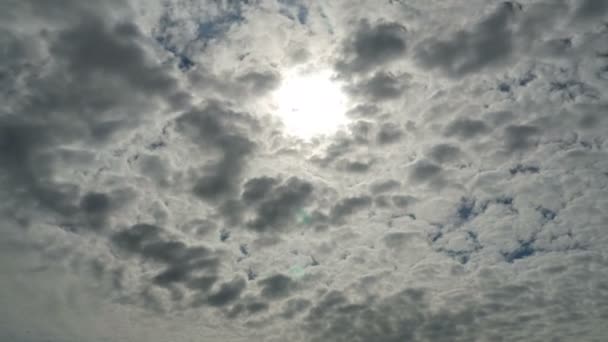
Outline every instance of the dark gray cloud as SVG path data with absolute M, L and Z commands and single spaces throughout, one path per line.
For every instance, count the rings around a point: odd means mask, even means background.
M 332 207 L 330 212 L 330 216 L 333 221 L 339 223 L 346 217 L 366 208 L 370 206 L 372 202 L 372 197 L 363 195 L 361 196 L 357 196 L 345 198 L 341 200 Z
M 555 324 L 565 318 L 587 326 L 592 324 L 579 315 L 585 306 L 576 304 L 565 295 L 580 297 L 572 287 L 561 288 L 558 294 L 549 294 L 531 284 L 514 285 L 508 282 L 484 290 L 473 299 L 452 299 L 453 305 L 439 309 L 432 307 L 430 303 L 430 293 L 425 289 L 407 289 L 381 299 L 352 300 L 340 292 L 330 292 L 310 310 L 305 322 L 306 332 L 313 336 L 312 341 L 421 341 L 465 341 L 489 339 L 500 339 L 511 341 L 526 336 L 520 329 L 536 329 L 541 320 L 547 324 Z M 560 308 L 559 312 L 553 311 L 541 315 L 534 313 L 520 311 L 530 303 L 544 312 L 551 307 Z M 563 326 L 559 328 L 561 336 L 574 336 L 578 333 Z M 553 333 L 538 332 L 538 342 Z M 600 295 L 601 290 L 592 290 Z M 545 276 L 552 277 L 548 271 Z
M 577 19 L 582 20 L 600 19 L 608 13 L 608 5 L 605 1 L 599 0 L 583 0 L 578 2 L 575 11 L 575 15 Z
M 222 154 L 221 159 L 196 181 L 193 190 L 194 194 L 202 199 L 215 201 L 226 197 L 234 192 L 236 183 L 243 169 L 246 158 L 255 150 L 255 143 L 247 137 L 246 129 L 256 125 L 255 119 L 245 114 L 233 111 L 218 102 L 213 102 L 199 110 L 193 110 L 184 114 L 177 119 L 177 130 L 188 136 L 197 144 L 204 148 L 219 150 Z
M 212 287 L 218 280 L 218 276 L 202 276 L 196 277 L 190 279 L 186 282 L 186 286 L 190 289 L 194 291 L 201 292 L 208 292 Z
M 338 62 L 336 66 L 339 71 L 349 74 L 365 72 L 377 68 L 402 56 L 406 51 L 407 46 L 406 39 L 406 28 L 399 23 L 391 22 L 385 22 L 371 23 L 366 20 L 362 20 L 351 38 L 344 43 L 343 59 Z
M 511 121 L 515 118 L 515 114 L 513 112 L 509 111 L 498 111 L 496 112 L 490 112 L 486 114 L 485 114 L 484 118 L 486 122 L 491 124 L 491 126 L 498 127 L 510 122 Z
M 370 78 L 354 85 L 348 88 L 348 91 L 355 96 L 359 96 L 372 101 L 383 101 L 395 99 L 402 97 L 407 85 L 408 78 L 407 75 L 396 76 L 386 72 L 377 72 Z
M 287 300 L 284 306 L 282 314 L 282 317 L 286 319 L 291 319 L 298 315 L 303 313 L 307 309 L 311 306 L 312 302 L 306 299 L 297 298 Z
M 507 150 L 512 152 L 526 150 L 534 146 L 536 143 L 540 133 L 540 131 L 538 127 L 527 125 L 513 125 L 506 127 L 504 132 L 505 136 L 505 146 Z
M 391 198 L 394 205 L 399 208 L 405 208 L 415 203 L 416 201 L 415 197 L 404 195 L 395 195 Z
M 146 58 L 144 50 L 140 45 L 143 38 L 134 24 L 127 22 L 112 25 L 99 15 L 105 13 L 104 6 L 97 7 L 69 2 L 58 5 L 25 3 L 10 10 L 19 13 L 31 8 L 36 15 L 52 20 L 69 18 L 67 28 L 46 31 L 43 36 L 48 44 L 47 68 L 39 67 L 35 78 L 25 66 L 40 65 L 41 61 L 35 43 L 25 44 L 27 36 L 17 31 L 10 33 L 16 48 L 11 53 L 2 55 L 2 65 L 21 66 L 10 71 L 25 79 L 26 90 L 16 89 L 19 100 L 11 100 L 5 109 L 9 115 L 3 117 L 0 123 L 1 141 L 0 158 L 4 160 L 1 167 L 12 176 L 11 181 L 27 189 L 19 195 L 23 201 L 26 195 L 31 200 L 39 202 L 66 220 L 74 221 L 78 211 L 82 209 L 89 217 L 91 226 L 99 226 L 103 215 L 98 213 L 94 215 L 86 208 L 79 208 L 78 201 L 80 185 L 52 181 L 57 165 L 62 162 L 59 146 L 67 144 L 82 143 L 100 147 L 119 131 L 123 130 L 139 120 L 141 113 L 135 113 L 126 117 L 112 117 L 112 112 L 131 112 L 134 106 L 139 106 L 143 92 L 150 98 L 167 96 L 178 85 L 170 72 L 156 65 Z M 56 6 L 64 6 L 66 11 L 58 12 Z M 10 78 L 2 78 L 3 82 L 11 82 Z
M 370 135 L 374 125 L 371 122 L 363 120 L 358 120 L 353 124 L 349 126 L 349 130 L 353 135 L 355 141 L 361 144 L 365 144 L 369 142 L 369 135 Z
M 344 171 L 352 173 L 366 173 L 372 168 L 373 164 L 373 160 L 358 160 L 342 159 L 337 162 L 337 170 Z
M 462 30 L 452 34 L 449 39 L 435 38 L 430 38 L 416 47 L 416 58 L 420 66 L 431 69 L 439 69 L 449 76 L 457 77 L 480 71 L 485 68 L 505 62 L 514 54 L 515 50 L 512 25 L 514 16 L 521 9 L 512 2 L 504 2 L 499 5 L 497 10 L 470 30 Z
M 247 304 L 246 308 L 248 312 L 254 314 L 259 312 L 268 310 L 269 306 L 267 303 L 259 302 L 255 302 L 253 303 Z
M 259 314 L 268 311 L 269 307 L 268 303 L 256 301 L 249 300 L 237 303 L 232 307 L 228 313 L 227 317 L 231 319 L 238 317 L 242 317 L 246 315 L 249 317 L 253 315 Z
M 605 104 L 601 104 L 597 106 L 592 106 L 589 108 L 584 110 L 580 118 L 578 123 L 580 128 L 586 130 L 592 130 L 597 129 L 603 126 L 603 121 L 607 119 L 601 113 L 605 112 L 608 108 Z
M 376 105 L 370 104 L 360 104 L 355 107 L 347 112 L 348 117 L 359 118 L 365 118 L 372 117 L 376 115 L 380 112 L 381 109 Z
M 431 148 L 429 152 L 429 157 L 433 160 L 440 164 L 453 162 L 459 159 L 462 155 L 462 151 L 456 146 L 448 144 L 440 144 Z
M 278 183 L 277 179 L 269 177 L 261 177 L 248 180 L 244 185 L 244 189 L 242 193 L 242 199 L 246 202 L 250 203 L 259 201 L 264 199 L 270 193 L 274 186 Z
M 51 159 L 39 157 L 57 140 L 53 135 L 54 131 L 49 127 L 34 123 L 30 123 L 22 119 L 14 119 L 10 118 L 0 120 L 0 159 L 2 163 L 1 167 L 4 174 L 8 176 L 13 185 L 7 189 L 13 199 L 23 201 L 21 205 L 38 203 L 46 209 L 68 218 L 76 213 L 77 207 L 75 200 L 80 186 L 73 184 L 57 184 L 43 181 L 52 175 Z M 19 188 L 24 190 L 16 191 L 15 185 Z
M 247 227 L 255 231 L 261 232 L 274 231 L 272 232 L 287 230 L 289 224 L 294 222 L 294 215 L 307 204 L 312 197 L 314 188 L 312 184 L 296 177 L 291 177 L 282 184 L 273 189 L 271 193 L 256 207 L 256 217 L 247 222 Z
M 107 194 L 97 193 L 87 193 L 81 200 L 81 207 L 86 213 L 91 214 L 103 214 L 107 213 L 110 209 L 110 199 Z
M 399 126 L 390 123 L 386 123 L 381 126 L 379 131 L 377 134 L 377 142 L 381 144 L 389 144 L 397 142 L 402 138 L 403 134 L 402 130 Z
M 166 94 L 177 86 L 174 78 L 154 67 L 146 60 L 145 53 L 137 44 L 137 39 L 141 37 L 138 27 L 131 23 L 121 23 L 108 28 L 101 19 L 94 16 L 83 16 L 79 24 L 59 33 L 51 45 L 51 53 L 59 60 L 66 64 L 73 76 L 77 77 L 77 82 L 90 82 L 100 75 L 112 75 L 122 78 L 136 89 L 145 89 L 153 94 L 155 93 Z
M 345 137 L 338 137 L 333 140 L 331 144 L 325 148 L 322 155 L 317 155 L 312 157 L 310 161 L 317 163 L 323 167 L 327 167 L 331 165 L 339 158 L 347 155 L 352 152 L 356 150 L 356 146 L 355 141 L 349 138 Z
M 278 274 L 259 281 L 259 283 L 262 287 L 261 296 L 267 299 L 274 300 L 284 298 L 290 295 L 290 293 L 294 290 L 296 285 L 292 279 L 282 274 Z
M 233 302 L 239 298 L 246 287 L 246 282 L 241 278 L 236 278 L 228 282 L 221 284 L 219 289 L 214 293 L 207 297 L 207 303 L 212 306 L 216 307 L 220 307 L 225 306 Z
M 113 202 L 111 197 L 103 193 L 90 192 L 83 196 L 80 202 L 80 209 L 84 212 L 88 225 L 96 229 L 102 228 L 106 223 L 112 211 L 115 210 L 117 205 Z
M 188 246 L 182 242 L 169 239 L 162 228 L 147 224 L 137 224 L 127 229 L 117 232 L 111 236 L 111 241 L 116 247 L 130 255 L 138 256 L 149 262 L 155 262 L 165 265 L 165 269 L 153 277 L 152 282 L 157 285 L 165 287 L 177 283 L 186 283 L 189 288 L 199 291 L 207 291 L 212 286 L 216 279 L 215 274 L 219 265 L 219 260 L 211 250 L 203 246 Z M 200 276 L 201 271 L 206 276 Z
M 249 94 L 258 95 L 264 94 L 277 88 L 280 83 L 280 79 L 277 73 L 270 72 L 252 71 L 241 76 L 237 77 L 236 82 L 240 84 L 245 86 Z
M 388 192 L 399 189 L 401 186 L 401 182 L 391 179 L 392 180 L 380 181 L 374 182 L 374 183 L 370 185 L 370 190 L 372 194 L 378 194 Z
M 444 135 L 448 137 L 452 137 L 454 136 L 460 138 L 464 140 L 474 138 L 479 135 L 490 132 L 490 128 L 486 124 L 486 123 L 480 120 L 468 119 L 464 118 L 462 119 L 458 119 L 454 121 L 447 126 L 445 130 Z
M 426 160 L 420 160 L 413 165 L 411 169 L 410 175 L 410 179 L 417 182 L 424 182 L 431 181 L 439 177 L 443 170 L 442 167 Z
M 538 173 L 540 172 L 540 168 L 536 166 L 519 164 L 514 167 L 508 170 L 513 175 L 519 174 L 534 173 Z

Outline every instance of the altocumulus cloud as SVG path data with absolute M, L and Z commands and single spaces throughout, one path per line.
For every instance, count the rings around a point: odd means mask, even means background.
M 393 0 L 389 1 L 221 0 L 113 0 L 100 2 L 68 0 L 4 0 L 0 10 L 0 340 L 23 342 L 54 341 L 376 341 L 605 341 L 608 316 L 608 97 L 608 3 L 602 0 L 452 1 Z M 270 115 L 273 95 L 295 67 L 331 72 L 348 98 L 347 123 L 336 132 L 307 142 L 285 134 L 279 118 Z

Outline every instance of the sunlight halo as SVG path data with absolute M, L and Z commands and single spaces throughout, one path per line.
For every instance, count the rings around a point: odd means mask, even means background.
M 273 94 L 274 109 L 275 113 L 281 120 L 286 129 L 286 133 L 305 140 L 320 136 L 332 134 L 348 123 L 346 116 L 347 98 L 343 91 L 340 83 L 333 78 L 331 70 L 313 71 L 303 71 L 295 69 L 289 71 L 284 75 L 280 86 Z

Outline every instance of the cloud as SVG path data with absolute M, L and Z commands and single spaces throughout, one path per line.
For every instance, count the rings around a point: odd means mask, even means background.
M 201 176 L 196 182 L 193 189 L 194 195 L 207 200 L 214 200 L 230 195 L 234 190 L 234 184 L 243 169 L 246 158 L 255 150 L 255 143 L 249 139 L 237 124 L 248 127 L 255 125 L 255 121 L 245 114 L 232 111 L 219 103 L 211 103 L 199 110 L 194 110 L 183 114 L 177 120 L 177 127 L 179 131 L 191 138 L 193 142 L 202 147 L 219 149 L 222 154 L 220 160 L 211 166 L 210 172 Z
M 294 216 L 297 211 L 306 205 L 312 196 L 314 188 L 312 184 L 308 182 L 295 177 L 291 177 L 282 184 L 275 188 L 269 196 L 256 207 L 256 217 L 247 223 L 248 228 L 258 232 L 275 231 L 281 231 L 288 228 L 286 225 L 293 221 Z
M 48 62 L 45 67 L 39 66 L 40 74 L 36 82 L 28 81 L 23 89 L 16 89 L 23 101 L 11 101 L 6 108 L 9 114 L 3 117 L 0 124 L 3 134 L 1 154 L 14 182 L 18 182 L 28 190 L 19 197 L 26 195 L 41 202 L 50 210 L 70 220 L 79 211 L 75 202 L 80 187 L 67 181 L 62 183 L 50 181 L 57 170 L 56 165 L 62 161 L 61 146 L 68 144 L 86 144 L 94 146 L 101 146 L 117 133 L 138 120 L 142 114 L 134 112 L 135 108 L 144 109 L 140 106 L 141 94 L 149 90 L 148 99 L 157 96 L 162 98 L 177 85 L 170 72 L 159 67 L 145 57 L 145 50 L 138 44 L 142 38 L 134 24 L 126 22 L 110 25 L 86 6 L 70 3 L 66 10 L 83 19 L 68 28 L 47 32 L 47 42 L 37 41 L 29 48 L 21 43 L 24 34 L 14 33 L 15 43 L 22 46 L 11 55 L 3 56 L 7 62 L 22 60 L 37 63 L 44 43 L 48 44 Z M 131 113 L 131 117 L 121 118 L 111 117 L 116 110 Z M 33 6 L 51 18 L 56 14 L 52 5 L 46 10 Z M 105 13 L 101 7 L 98 14 Z
M 557 295 L 548 294 L 530 284 L 516 285 L 509 282 L 482 291 L 477 298 L 466 300 L 458 305 L 456 297 L 447 299 L 454 305 L 438 309 L 431 306 L 429 290 L 422 288 L 408 289 L 380 299 L 353 300 L 339 292 L 327 293 L 306 318 L 305 328 L 307 332 L 313 335 L 312 341 L 330 340 L 335 341 L 400 341 L 404 340 L 421 341 L 453 340 L 460 341 L 501 338 L 513 341 L 526 333 L 512 329 L 512 325 L 534 329 L 533 324 L 527 320 L 532 317 L 547 324 L 553 324 L 565 316 L 587 326 L 594 325 L 590 322 L 579 321 L 578 312 L 582 307 L 568 307 L 569 300 Z M 535 312 L 540 308 L 544 309 L 557 306 L 563 310 L 538 317 Z M 561 333 L 567 335 L 576 334 L 576 330 L 561 326 Z M 550 336 L 553 332 L 537 331 L 537 337 Z M 496 326 L 494 319 L 500 319 L 505 325 Z M 547 276 L 552 277 L 548 268 L 543 271 Z M 564 288 L 564 292 L 572 290 Z
M 447 144 L 440 144 L 433 147 L 429 152 L 429 156 L 435 161 L 441 164 L 446 163 L 452 162 L 459 159 L 462 155 L 462 151 L 456 146 L 451 145 Z M 453 128 L 455 126 L 450 126 Z
M 576 18 L 580 20 L 586 20 L 600 18 L 605 15 L 608 11 L 608 6 L 605 2 L 598 0 L 585 0 L 580 2 L 579 6 L 576 8 L 575 13 Z
M 371 160 L 364 158 L 360 160 L 353 160 L 345 158 L 337 161 L 337 170 L 344 171 L 352 173 L 366 173 L 372 168 L 373 164 L 373 160 Z
M 523 150 L 527 149 L 531 147 L 535 144 L 535 137 L 539 136 L 540 131 L 537 127 L 528 125 L 512 125 L 505 128 L 505 146 L 508 151 L 514 151 Z
M 535 166 L 531 166 L 519 164 L 518 165 L 510 169 L 509 172 L 513 175 L 515 175 L 519 173 L 523 174 L 528 173 L 538 173 L 540 172 L 540 168 Z
M 159 72 L 153 67 L 148 65 L 144 51 L 134 43 L 141 36 L 138 27 L 131 23 L 121 23 L 108 28 L 100 18 L 85 16 L 78 25 L 59 33 L 51 44 L 50 52 L 58 59 L 64 62 L 79 82 L 89 82 L 101 73 L 119 77 L 136 88 L 142 88 L 152 92 L 164 94 L 176 86 L 176 80 L 165 73 Z
M 363 118 L 367 117 L 371 117 L 378 113 L 381 110 L 378 106 L 370 104 L 360 104 L 347 112 L 348 116 L 357 118 L 361 117 Z
M 423 182 L 428 181 L 434 179 L 441 174 L 442 170 L 440 166 L 425 160 L 417 161 L 413 166 L 410 174 L 410 178 L 415 181 L 419 182 Z
M 235 80 L 239 83 L 244 84 L 248 91 L 246 91 L 250 94 L 258 95 L 263 94 L 275 89 L 279 86 L 280 82 L 279 76 L 275 73 L 270 72 L 266 71 L 253 71 L 240 76 Z
M 103 226 L 107 220 L 109 215 L 112 211 L 113 207 L 110 197 L 106 194 L 100 193 L 96 193 L 92 192 L 84 195 L 80 202 L 80 209 L 84 212 L 91 227 L 99 228 Z
M 414 197 L 405 195 L 396 195 L 392 196 L 392 201 L 395 206 L 400 208 L 404 208 L 413 204 L 416 200 Z
M 385 101 L 400 98 L 406 89 L 408 79 L 407 75 L 396 76 L 385 72 L 377 72 L 370 78 L 350 87 L 349 92 L 355 96 L 359 96 L 374 101 Z
M 62 215 L 68 216 L 74 214 L 76 207 L 72 202 L 75 196 L 76 186 L 70 188 L 67 183 L 62 189 L 59 185 L 43 183 L 40 179 L 51 172 L 48 159 L 36 158 L 47 146 L 51 145 L 54 138 L 49 130 L 38 124 L 30 123 L 17 119 L 8 118 L 0 121 L 0 130 L 2 137 L 0 141 L 0 158 L 3 162 L 3 169 L 10 178 L 10 183 L 17 184 L 26 191 L 16 192 L 12 195 L 23 200 L 36 200 L 47 209 Z
M 476 25 L 472 30 L 460 30 L 447 39 L 435 38 L 430 38 L 416 47 L 416 58 L 422 67 L 432 69 L 439 69 L 449 76 L 457 77 L 476 72 L 488 67 L 502 63 L 508 60 L 515 52 L 515 44 L 511 27 L 513 18 L 517 12 L 521 10 L 514 2 L 504 2 L 489 16 Z
M 289 277 L 279 274 L 264 279 L 259 282 L 262 287 L 261 294 L 262 297 L 273 300 L 287 297 L 294 288 L 295 286 L 294 282 Z
M 273 187 L 277 184 L 278 180 L 271 177 L 261 177 L 248 180 L 244 185 L 244 190 L 242 194 L 242 199 L 246 202 L 250 203 L 259 201 L 265 198 L 269 194 Z
M 468 119 L 458 119 L 449 124 L 446 128 L 444 135 L 447 137 L 451 137 L 455 136 L 464 140 L 474 138 L 478 135 L 490 132 L 490 129 L 483 121 L 479 120 Z
M 400 127 L 394 124 L 386 123 L 381 126 L 379 131 L 377 135 L 377 139 L 378 143 L 383 144 L 389 144 L 397 142 L 402 138 L 403 132 Z
M 504 341 L 601 340 L 606 334 L 606 287 L 607 161 L 605 6 L 603 1 L 538 0 L 522 2 L 418 1 L 357 2 L 340 0 L 311 3 L 297 0 L 269 1 L 110 0 L 102 2 L 68 0 L 36 1 L 8 1 L 0 14 L 0 264 L 4 276 L 0 291 L 0 341 L 189 341 L 196 338 L 207 341 Z M 328 71 L 346 96 L 344 124 L 333 134 L 305 139 L 286 135 L 273 99 L 274 93 L 294 70 Z M 289 278 L 294 269 L 304 274 Z
M 188 246 L 182 242 L 166 238 L 163 230 L 159 227 L 147 224 L 137 224 L 127 229 L 114 233 L 111 238 L 113 245 L 130 255 L 141 257 L 144 261 L 163 264 L 164 268 L 151 279 L 152 283 L 161 287 L 166 287 L 183 282 L 190 290 L 207 292 L 217 279 L 216 275 L 220 262 L 211 250 L 203 246 Z M 217 294 L 213 296 L 214 305 L 221 305 L 222 298 L 226 297 L 230 298 L 230 285 L 226 291 L 223 285 Z
M 311 306 L 311 302 L 308 300 L 299 298 L 295 298 L 289 300 L 285 303 L 283 312 L 282 313 L 282 317 L 286 319 L 291 319 L 297 315 L 302 313 Z
M 331 208 L 330 216 L 334 222 L 339 222 L 347 216 L 355 213 L 370 206 L 371 204 L 371 197 L 363 195 L 364 196 L 357 196 L 353 197 L 345 198 L 341 200 Z
M 235 278 L 234 280 L 221 284 L 221 285 L 218 291 L 210 295 L 207 299 L 207 303 L 212 306 L 217 307 L 224 306 L 238 299 L 245 288 L 246 284 L 244 280 L 240 278 Z
M 353 37 L 344 43 L 343 53 L 344 57 L 336 65 L 337 69 L 346 74 L 367 72 L 401 57 L 406 51 L 407 46 L 406 39 L 407 30 L 403 25 L 393 22 L 385 22 L 371 23 L 366 20 L 362 20 L 358 25 Z
M 371 193 L 376 194 L 383 193 L 398 189 L 401 187 L 401 183 L 399 181 L 391 179 L 391 180 L 382 181 L 378 181 L 370 185 L 370 189 Z

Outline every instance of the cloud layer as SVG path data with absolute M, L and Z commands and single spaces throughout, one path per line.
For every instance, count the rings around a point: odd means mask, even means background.
M 0 194 L 1 226 L 0 340 L 23 342 L 54 341 L 523 341 L 604 341 L 608 316 L 608 118 L 608 25 L 608 5 L 602 0 L 452 1 L 393 0 L 389 1 L 161 1 L 115 0 L 105 2 L 8 0 L 0 13 Z M 287 135 L 269 103 L 290 69 L 331 70 L 348 98 L 348 125 L 334 134 L 307 142 Z

